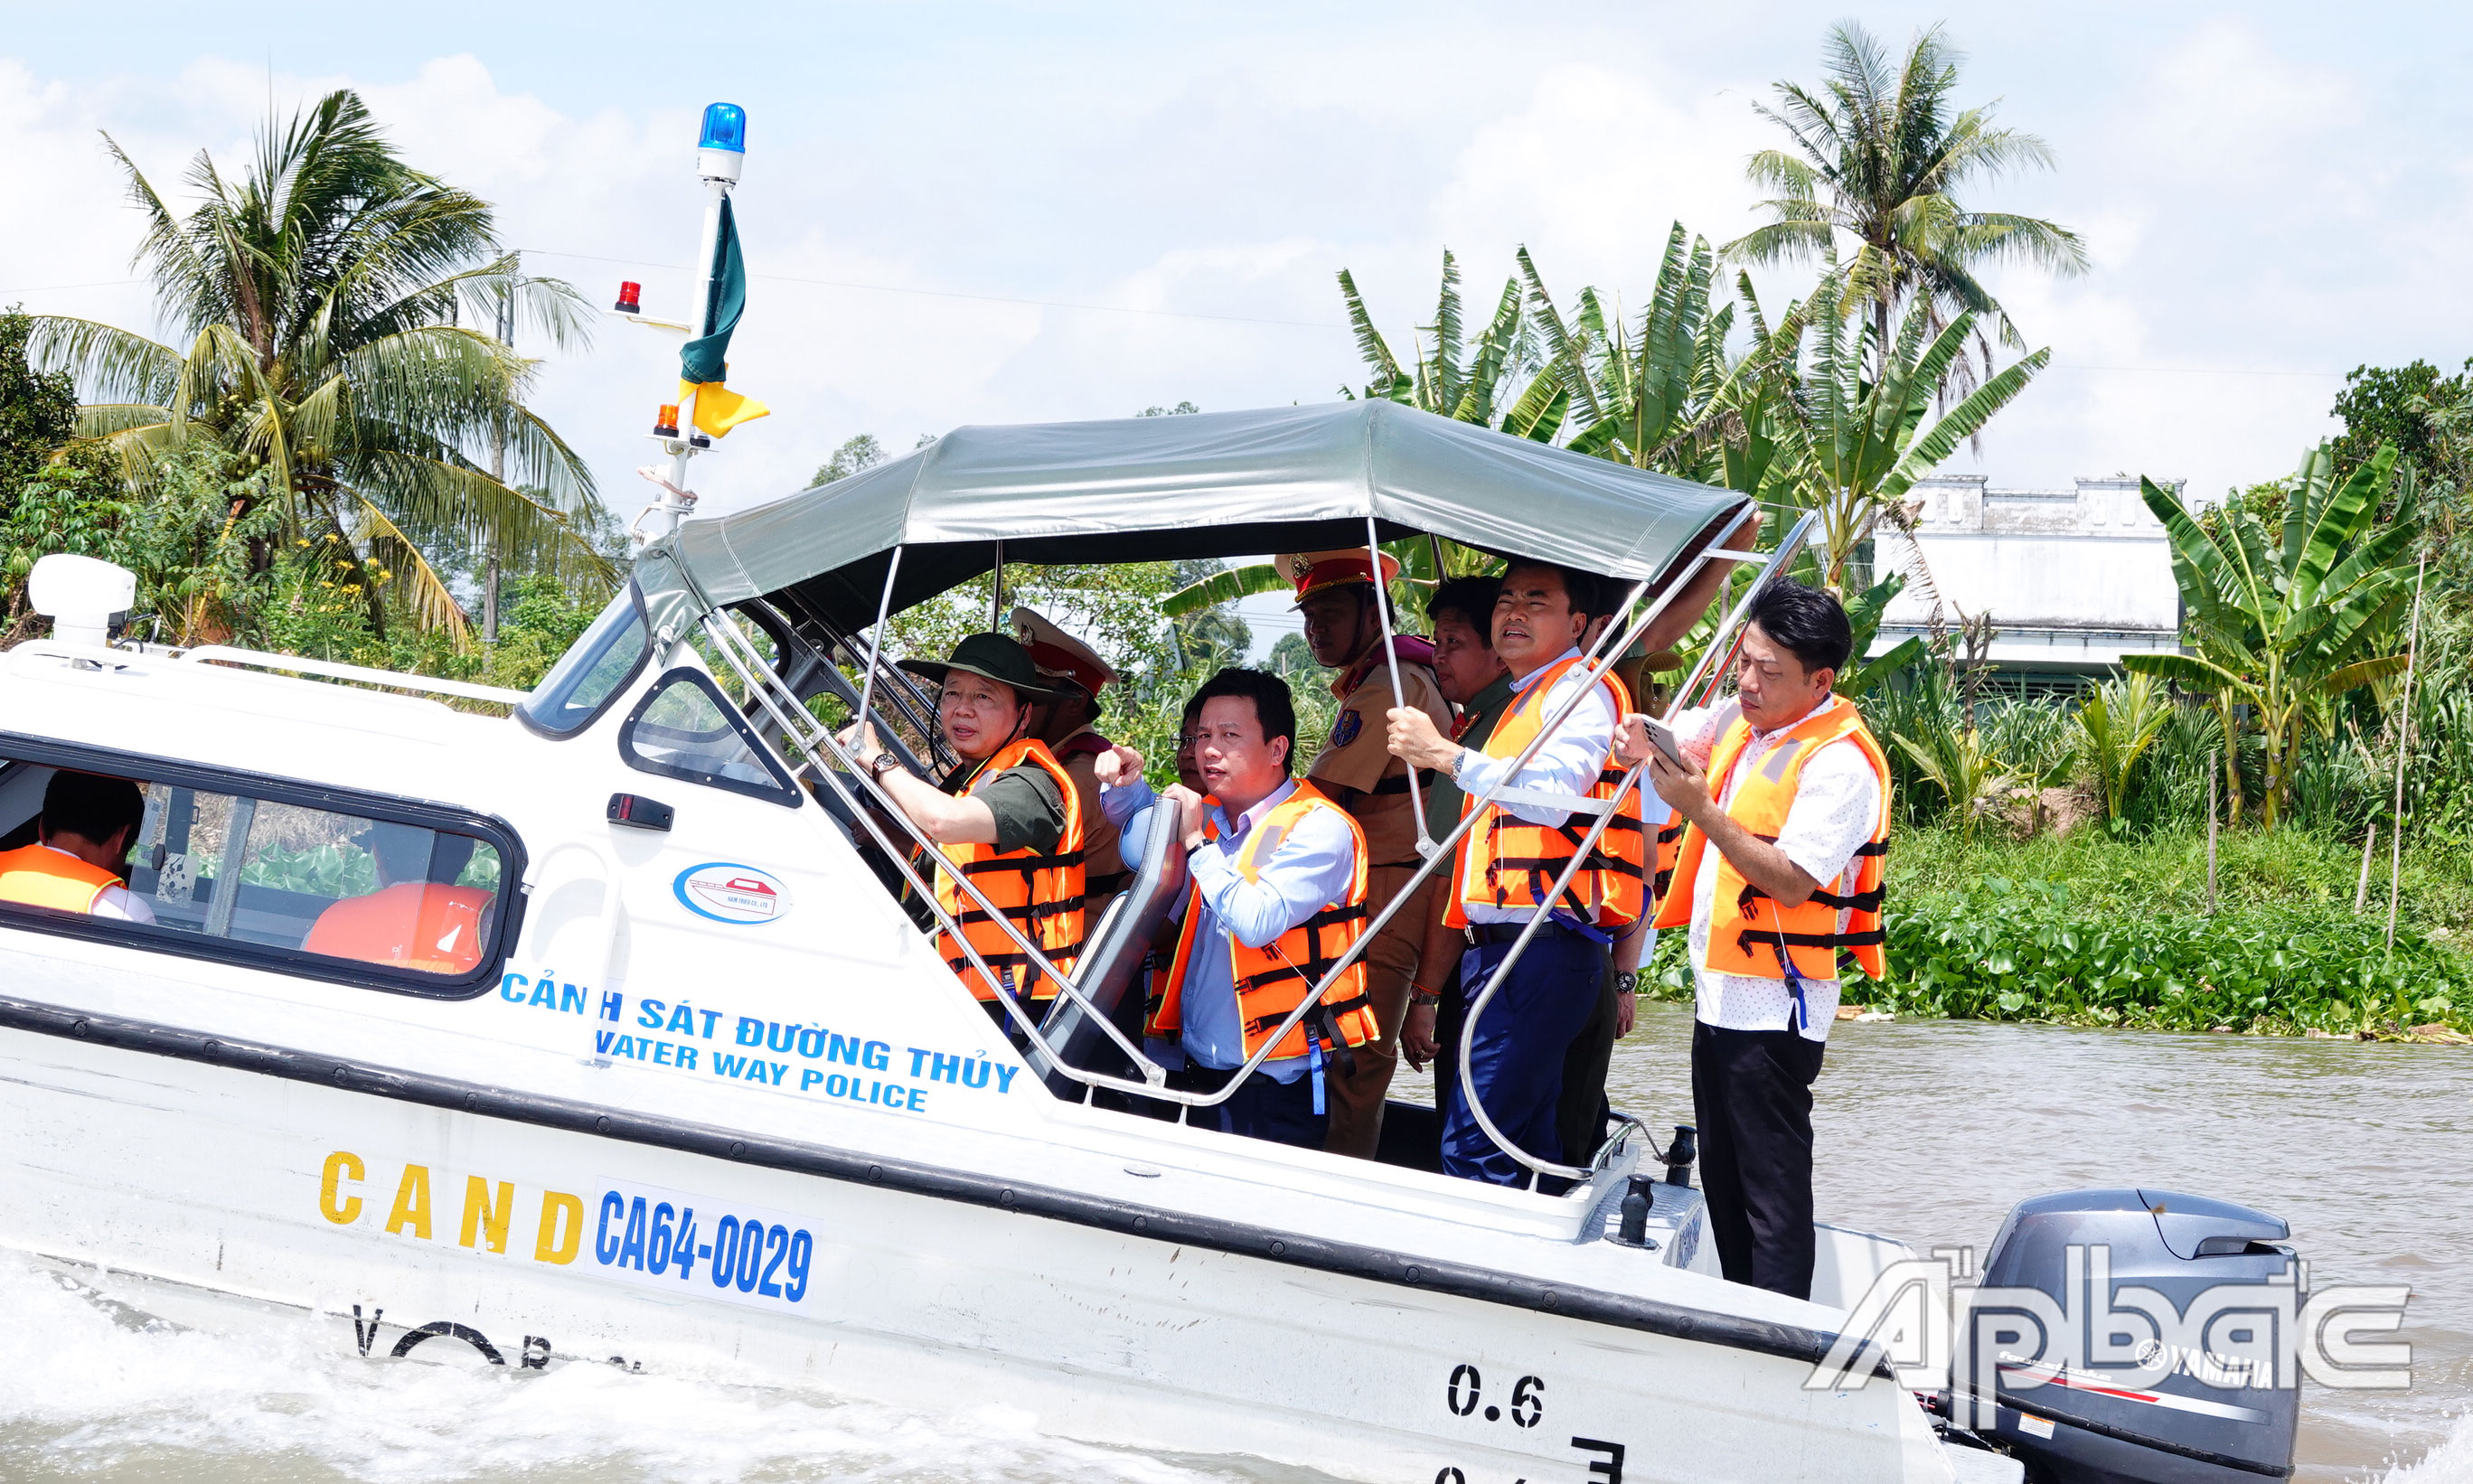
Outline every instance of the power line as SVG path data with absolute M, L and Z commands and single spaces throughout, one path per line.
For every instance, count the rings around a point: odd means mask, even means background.
M 780 282 L 911 296 L 1151 317 L 1312 328 L 1328 331 L 1346 331 L 1348 326 L 1329 322 L 1311 322 L 1029 299 L 950 291 L 943 291 L 751 272 L 750 277 Z M 689 272 L 688 265 L 661 263 L 529 248 L 523 251 L 542 255 L 613 264 L 619 266 Z
M 2105 366 L 2087 364 L 2055 362 L 2049 368 L 2053 371 L 2081 371 L 2109 372 L 2292 377 L 2329 379 L 2341 379 L 2347 373 L 2327 371 L 2193 367 L 2133 366 Z

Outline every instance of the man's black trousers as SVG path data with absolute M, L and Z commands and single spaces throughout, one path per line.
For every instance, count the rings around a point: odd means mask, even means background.
M 1796 1298 L 1810 1298 L 1814 1258 L 1812 1086 L 1822 1065 L 1826 1045 L 1793 1032 L 1722 1029 L 1695 1021 L 1692 1052 L 1692 1076 L 1707 1215 L 1724 1277 Z

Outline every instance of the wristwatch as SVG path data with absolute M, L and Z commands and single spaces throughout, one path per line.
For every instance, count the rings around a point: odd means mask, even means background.
M 880 781 L 889 771 L 900 766 L 900 758 L 887 751 L 880 754 L 867 765 L 871 778 Z

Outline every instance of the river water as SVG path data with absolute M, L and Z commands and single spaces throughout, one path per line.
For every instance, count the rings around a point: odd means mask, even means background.
M 2107 1185 L 2160 1186 L 2241 1201 L 2286 1216 L 2317 1282 L 2410 1282 L 2415 1385 L 2407 1394 L 2305 1391 L 2298 1478 L 2309 1483 L 2473 1484 L 2473 1050 L 1931 1022 L 1839 1025 L 1817 1090 L 1818 1202 L 1823 1219 L 1901 1236 L 1918 1248 L 1986 1243 L 2013 1201 L 2051 1190 Z M 1042 1439 L 1031 1418 L 998 1404 L 963 1403 L 923 1417 L 820 1397 L 577 1365 L 525 1376 L 432 1365 L 367 1365 L 297 1321 L 208 1332 L 152 1323 L 0 1257 L 0 1481 L 433 1481 L 523 1479 L 546 1484 L 847 1480 L 1144 1484 L 1285 1479 L 1294 1475 L 1231 1461 L 1146 1457 Z M 1688 1117 L 1687 1014 L 1660 1005 L 1617 1053 L 1615 1102 L 1660 1125 Z

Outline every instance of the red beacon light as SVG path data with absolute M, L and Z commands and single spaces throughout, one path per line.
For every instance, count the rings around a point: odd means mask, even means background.
M 622 280 L 614 308 L 616 312 L 633 315 L 640 314 L 640 283 Z
M 679 432 L 680 409 L 677 404 L 663 404 L 659 408 L 656 426 L 653 431 L 655 437 L 676 438 Z

